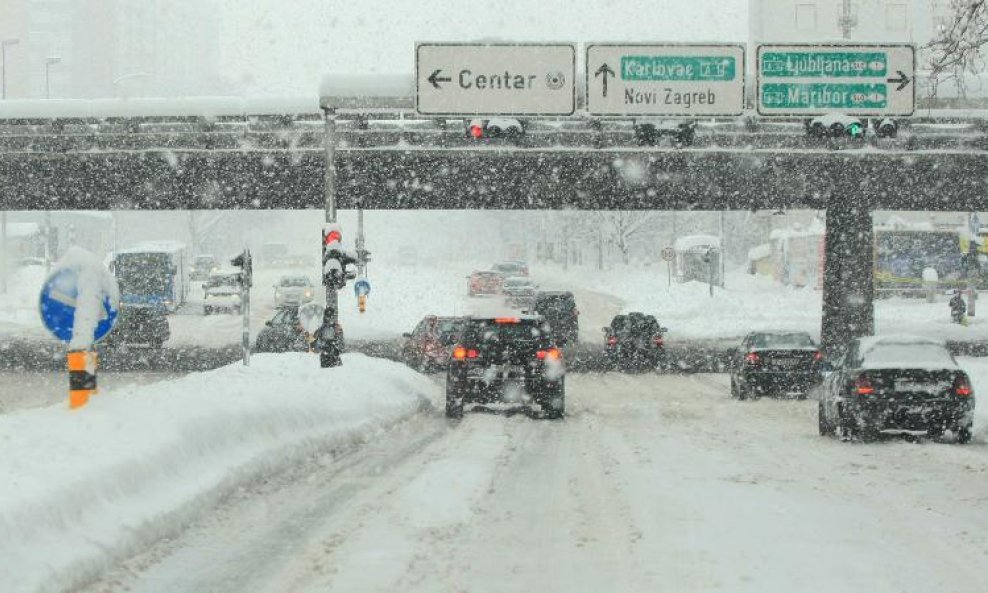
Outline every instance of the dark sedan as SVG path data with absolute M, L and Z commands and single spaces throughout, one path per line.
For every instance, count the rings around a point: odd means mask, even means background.
M 808 333 L 802 332 L 755 332 L 746 336 L 734 354 L 731 367 L 731 396 L 742 400 L 756 398 L 762 395 L 785 395 L 805 398 L 808 391 L 821 381 L 824 367 L 823 356 Z
M 838 435 L 845 439 L 873 440 L 882 432 L 920 432 L 939 439 L 949 429 L 959 444 L 971 441 L 975 399 L 970 378 L 959 367 L 943 342 L 927 338 L 908 336 L 862 337 L 852 341 L 844 355 L 834 362 L 834 368 L 821 387 L 818 415 L 820 435 Z
M 299 320 L 298 307 L 282 307 L 277 309 L 271 320 L 267 321 L 264 328 L 259 332 L 255 342 L 254 352 L 305 352 L 310 351 L 310 344 L 309 337 L 303 328 Z M 340 352 L 344 351 L 344 339 L 342 327 L 337 323 L 337 336 Z

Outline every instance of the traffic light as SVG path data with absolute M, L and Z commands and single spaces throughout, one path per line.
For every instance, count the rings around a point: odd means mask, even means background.
M 240 254 L 231 260 L 231 265 L 235 267 L 240 268 L 239 279 L 241 286 L 245 288 L 250 288 L 252 285 L 252 259 L 249 250 L 245 250 Z
M 876 135 L 881 138 L 896 138 L 898 127 L 896 119 L 886 118 L 879 122 L 876 128 Z
M 356 263 L 356 258 L 345 250 L 342 245 L 342 233 L 336 224 L 326 226 L 322 233 L 323 261 L 323 285 L 337 289 L 344 288 L 347 280 L 356 277 L 356 271 L 347 271 L 347 266 Z
M 635 139 L 639 145 L 658 145 L 664 135 L 670 137 L 673 144 L 678 147 L 693 145 L 696 127 L 696 121 L 667 121 L 649 122 L 634 122 L 634 133 Z
M 866 131 L 866 123 L 858 118 L 841 114 L 829 114 L 822 116 L 818 116 L 806 122 L 806 130 L 809 136 L 819 138 L 841 138 L 864 139 Z
M 475 119 L 467 122 L 467 136 L 473 140 L 496 139 L 494 138 L 516 139 L 524 134 L 524 126 L 519 120 L 511 118 L 497 118 L 493 119 Z

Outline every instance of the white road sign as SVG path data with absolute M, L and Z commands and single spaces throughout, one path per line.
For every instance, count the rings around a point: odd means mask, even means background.
M 915 51 L 912 45 L 869 44 L 841 45 L 759 45 L 757 51 L 757 110 L 762 115 L 814 115 L 833 112 L 864 116 L 897 115 L 911 115 L 915 108 Z
M 477 116 L 500 115 L 572 115 L 576 109 L 575 86 L 576 50 L 574 44 L 481 44 L 417 43 L 416 48 L 416 104 L 418 113 L 424 115 Z
M 587 110 L 592 115 L 615 116 L 644 115 L 669 116 L 732 116 L 742 114 L 744 106 L 744 49 L 743 45 L 643 44 L 621 44 L 591 43 L 586 46 L 586 74 Z

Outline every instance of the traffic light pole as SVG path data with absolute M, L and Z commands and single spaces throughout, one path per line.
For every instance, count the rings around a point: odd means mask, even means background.
M 336 200 L 336 174 L 335 155 L 338 139 L 336 128 L 336 113 L 334 108 L 325 108 L 325 135 L 324 140 L 325 162 L 325 177 L 324 181 L 325 201 L 325 223 L 334 225 L 337 221 Z M 326 308 L 331 310 L 331 314 L 328 318 L 324 318 L 324 323 L 330 323 L 329 327 L 335 327 L 339 319 L 339 306 L 338 289 L 326 283 L 325 288 L 325 300 Z

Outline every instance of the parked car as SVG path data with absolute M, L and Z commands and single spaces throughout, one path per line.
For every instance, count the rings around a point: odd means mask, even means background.
M 445 369 L 456 339 L 464 325 L 464 317 L 449 317 L 425 316 L 416 326 L 412 332 L 403 334 L 404 340 L 401 352 L 402 360 L 411 367 L 426 372 L 431 372 Z
M 560 344 L 575 343 L 578 338 L 578 321 L 579 311 L 576 306 L 575 299 L 572 292 L 560 291 L 537 291 L 531 312 L 538 314 L 546 320 L 556 338 Z
M 446 380 L 446 416 L 453 418 L 461 417 L 467 404 L 513 403 L 539 407 L 544 417 L 558 418 L 563 416 L 565 409 L 565 370 L 562 352 L 542 319 L 535 317 L 512 318 L 468 318 L 454 347 L 449 362 Z
M 743 400 L 756 398 L 762 395 L 793 395 L 804 399 L 808 391 L 822 381 L 823 355 L 808 333 L 804 332 L 754 332 L 747 335 L 733 354 L 731 366 L 731 396 Z
M 170 329 L 169 322 L 164 310 L 156 307 L 122 306 L 119 310 L 118 319 L 113 329 L 101 342 L 101 346 L 108 349 L 125 348 L 144 348 L 152 350 L 161 350 L 164 344 L 170 337 Z
M 493 266 L 492 270 L 501 274 L 506 278 L 517 277 L 529 277 L 529 271 L 528 266 L 525 262 L 513 260 L 515 261 L 507 261 L 499 263 Z
M 472 297 L 484 295 L 484 296 L 497 295 L 501 293 L 504 276 L 498 272 L 490 271 L 474 271 L 468 278 L 468 296 Z
M 190 276 L 191 281 L 204 281 L 208 280 L 210 274 L 219 270 L 219 265 L 214 255 L 199 255 L 194 259 L 193 266 Z
M 603 328 L 605 336 L 605 353 L 612 368 L 631 369 L 653 369 L 665 364 L 665 348 L 664 335 L 668 330 L 660 325 L 655 317 L 638 312 L 632 312 L 615 316 L 609 326 Z
M 277 308 L 272 318 L 265 323 L 265 327 L 261 329 L 256 338 L 254 348 L 254 352 L 307 352 L 311 348 L 306 333 L 299 320 L 299 308 L 294 306 L 287 306 Z M 345 340 L 342 326 L 338 322 L 336 326 L 337 341 L 340 352 L 344 352 Z
M 283 275 L 274 286 L 275 291 L 274 296 L 275 306 L 279 307 L 292 305 L 297 306 L 313 301 L 315 293 L 315 287 L 308 276 L 297 274 L 291 275 Z
M 205 316 L 218 311 L 223 311 L 240 314 L 242 305 L 242 291 L 239 272 L 233 271 L 219 271 L 210 274 L 204 286 L 203 308 Z
M 938 439 L 949 429 L 959 444 L 971 441 L 975 398 L 970 378 L 959 366 L 942 341 L 918 336 L 893 335 L 859 338 L 852 341 L 843 356 L 837 359 L 821 387 L 818 414 L 819 431 L 821 435 L 838 435 L 845 439 L 873 440 L 883 431 L 921 432 Z
M 534 302 L 537 285 L 526 277 L 510 277 L 505 280 L 502 286 L 502 294 L 504 295 L 506 305 L 513 307 L 530 307 Z

